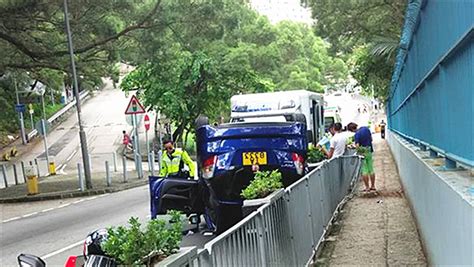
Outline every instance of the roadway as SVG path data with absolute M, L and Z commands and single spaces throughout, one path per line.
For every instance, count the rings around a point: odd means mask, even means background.
M 35 208 L 29 208 L 24 204 L 5 204 L 1 205 L 2 213 L 2 222 L 0 226 L 0 266 L 16 266 L 16 256 L 22 253 L 27 253 L 40 256 L 45 260 L 48 266 L 63 266 L 69 255 L 82 255 L 82 245 L 87 234 L 97 229 L 120 225 L 126 225 L 130 217 L 138 217 L 143 224 L 149 220 L 149 195 L 147 186 L 140 187 L 121 192 L 79 199 L 70 199 L 63 201 L 54 201 L 49 203 L 27 203 Z M 200 234 L 184 237 L 182 244 L 184 246 L 192 244 L 203 244 L 211 238 Z M 24 210 L 18 208 L 22 205 L 26 206 Z
M 82 107 L 82 119 L 84 123 L 84 129 L 86 133 L 89 152 L 91 159 L 92 171 L 98 171 L 105 172 L 104 163 L 107 159 L 110 163 L 113 158 L 113 153 L 121 148 L 122 144 L 122 130 L 130 131 L 131 127 L 126 121 L 124 112 L 129 101 L 130 96 L 126 96 L 125 93 L 118 89 L 113 89 L 110 81 L 106 80 L 106 85 L 104 89 L 100 91 L 94 92 L 95 95 L 85 102 Z M 47 136 L 50 160 L 54 160 L 59 174 L 76 173 L 77 163 L 82 162 L 79 135 L 79 131 L 76 112 L 71 112 L 71 114 L 59 125 L 50 132 Z M 20 155 L 18 160 L 27 163 L 37 158 L 39 162 L 41 175 L 47 174 L 47 166 L 45 157 L 43 141 L 33 144 L 29 144 L 29 152 L 25 155 Z M 7 174 L 9 185 L 14 184 L 14 178 L 11 166 L 7 165 Z M 17 168 L 19 175 L 19 180 L 22 180 L 21 171 L 18 164 Z M 4 187 L 3 176 L 0 180 L 0 188 Z M 134 164 L 127 164 L 131 166 Z

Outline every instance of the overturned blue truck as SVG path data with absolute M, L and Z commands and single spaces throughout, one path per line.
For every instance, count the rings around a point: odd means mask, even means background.
M 249 185 L 256 171 L 277 170 L 281 171 L 284 186 L 288 186 L 306 174 L 306 156 L 309 143 L 316 143 L 324 132 L 323 99 L 321 95 L 311 92 L 301 90 L 295 91 L 277 92 L 234 96 L 231 101 L 232 105 L 231 122 L 215 126 L 209 125 L 207 118 L 201 115 L 196 122 L 196 136 L 198 175 L 198 180 L 160 177 L 150 177 L 150 197 L 152 218 L 171 210 L 179 210 L 188 215 L 203 215 L 208 228 L 218 233 L 223 232 L 242 219 L 242 209 L 243 201 L 240 192 Z

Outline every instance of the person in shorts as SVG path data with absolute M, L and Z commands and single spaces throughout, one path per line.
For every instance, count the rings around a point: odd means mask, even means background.
M 366 152 L 362 156 L 364 157 L 362 161 L 361 171 L 362 177 L 365 187 L 364 191 L 367 192 L 372 191 L 376 191 L 375 184 L 375 173 L 373 163 L 373 158 L 372 154 L 373 152 L 372 135 L 370 129 L 367 127 L 362 127 L 358 128 L 358 125 L 354 123 L 349 123 L 347 127 L 349 131 L 355 132 L 354 139 L 356 147 L 362 147 L 366 148 Z M 370 179 L 370 184 L 368 183 Z

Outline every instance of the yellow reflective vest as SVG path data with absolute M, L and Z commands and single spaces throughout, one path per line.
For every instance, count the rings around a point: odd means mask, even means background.
M 161 165 L 160 176 L 163 177 L 177 175 L 180 170 L 180 164 L 182 169 L 185 163 L 189 168 L 189 172 L 191 177 L 193 177 L 195 173 L 195 166 L 194 162 L 190 157 L 187 152 L 180 149 L 176 148 L 172 155 L 171 154 L 171 158 L 165 150 L 162 154 Z M 180 163 L 183 162 L 183 165 Z

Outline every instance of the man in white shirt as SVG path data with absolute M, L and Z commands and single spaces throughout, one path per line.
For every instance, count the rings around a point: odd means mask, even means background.
M 328 159 L 335 157 L 341 156 L 344 154 L 348 137 L 347 136 L 347 135 L 341 133 L 342 129 L 342 124 L 340 123 L 335 123 L 333 129 L 333 136 L 330 141 L 330 148 L 327 154 Z

